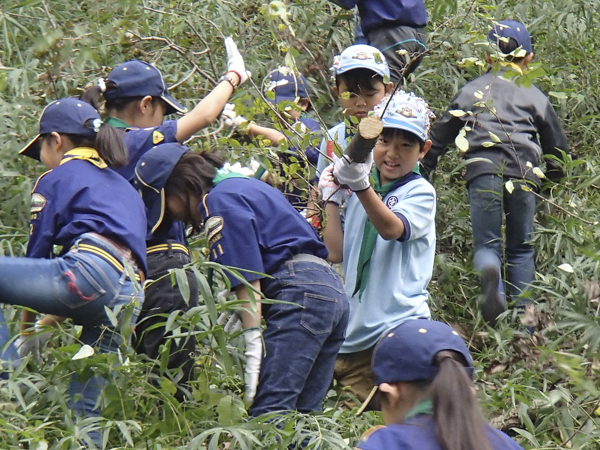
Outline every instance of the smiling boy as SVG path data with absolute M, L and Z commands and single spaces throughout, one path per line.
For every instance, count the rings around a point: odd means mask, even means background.
M 338 96 L 343 113 L 347 119 L 330 129 L 322 141 L 317 166 L 317 173 L 320 174 L 331 161 L 334 155 L 339 153 L 335 150 L 336 144 L 340 153 L 346 148 L 354 134 L 354 129 L 351 125 L 353 116 L 360 121 L 381 102 L 384 96 L 390 94 L 394 84 L 389 82 L 390 74 L 389 67 L 382 53 L 374 47 L 367 45 L 354 45 L 344 50 L 341 55 L 335 56 L 332 68 L 334 75 L 335 85 L 333 89 Z
M 382 118 L 384 129 L 369 159 L 364 163 L 351 163 L 342 157 L 324 170 L 320 180 L 323 198 L 328 199 L 325 209 L 328 219 L 322 236 L 330 253 L 329 262 L 343 262 L 345 274 L 345 289 L 350 302 L 350 315 L 346 338 L 336 362 L 335 377 L 340 386 L 345 387 L 363 403 L 373 387 L 373 376 L 370 365 L 373 348 L 383 333 L 407 320 L 430 317 L 427 287 L 432 275 L 435 249 L 435 191 L 429 183 L 413 170 L 430 148 L 432 142 L 428 138 L 429 120 L 432 115 L 425 102 L 412 94 L 401 91 L 394 95 Z M 348 186 L 355 194 L 349 196 L 333 182 L 333 175 L 340 184 Z M 375 114 L 380 114 L 387 102 L 387 97 L 375 109 Z M 371 173 L 372 160 L 376 164 Z M 339 208 L 345 202 L 345 208 Z

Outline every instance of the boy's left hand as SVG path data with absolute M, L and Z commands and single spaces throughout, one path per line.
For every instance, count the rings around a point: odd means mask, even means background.
M 348 188 L 355 192 L 365 190 L 370 187 L 370 181 L 369 179 L 373 160 L 371 152 L 364 163 L 350 162 L 343 156 L 334 160 L 333 174 L 339 184 L 343 186 L 348 186 Z

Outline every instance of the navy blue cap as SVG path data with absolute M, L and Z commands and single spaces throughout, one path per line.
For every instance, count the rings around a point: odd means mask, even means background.
M 166 202 L 164 189 L 167 181 L 171 174 L 175 166 L 179 161 L 182 155 L 187 152 L 189 148 L 177 143 L 166 143 L 153 147 L 141 157 L 136 166 L 135 171 L 135 177 L 133 181 L 134 187 L 141 193 L 146 209 L 147 221 L 151 234 L 159 227 L 163 220 L 166 208 Z
M 102 122 L 98 113 L 94 107 L 87 103 L 74 97 L 60 99 L 53 102 L 46 106 L 41 115 L 39 123 L 39 132 L 19 153 L 39 161 L 41 149 L 39 141 L 39 136 L 54 132 L 75 135 L 93 139 L 95 138 Z
M 488 37 L 491 42 L 498 43 L 503 38 L 513 38 L 517 43 L 517 45 L 527 52 L 527 54 L 533 51 L 529 32 L 523 24 L 517 21 L 509 20 L 505 20 L 494 24 L 493 29 L 489 32 Z M 514 56 L 520 56 L 519 54 Z
M 473 378 L 473 371 L 472 360 L 466 344 L 459 334 L 446 324 L 436 321 L 421 319 L 407 321 L 384 334 L 375 348 L 373 353 L 372 366 L 376 386 L 385 383 L 405 382 L 433 380 L 438 372 L 439 368 L 435 363 L 435 356 L 441 351 L 447 350 L 454 351 L 462 355 L 467 363 L 466 369 L 469 376 Z
M 263 82 L 263 93 L 269 102 L 276 104 L 283 101 L 287 101 L 296 103 L 301 99 L 308 99 L 308 86 L 305 77 L 301 74 L 297 73 L 288 67 L 283 66 L 270 72 Z M 274 92 L 276 98 L 272 99 L 267 96 L 267 92 Z
M 105 99 L 110 100 L 127 97 L 142 97 L 146 96 L 159 97 L 166 102 L 167 106 L 166 114 L 170 114 L 175 112 L 186 113 L 187 109 L 168 94 L 168 90 L 161 73 L 158 69 L 147 63 L 136 59 L 132 59 L 115 67 L 106 78 L 115 84 L 116 88 L 106 90 L 103 95 Z

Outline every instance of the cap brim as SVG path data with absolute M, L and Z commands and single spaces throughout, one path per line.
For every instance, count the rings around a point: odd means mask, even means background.
M 152 192 L 151 199 L 147 198 L 150 196 L 148 196 L 144 199 L 153 205 L 145 211 L 147 211 L 147 221 L 149 232 L 149 234 L 153 234 L 158 228 L 162 224 L 165 214 L 166 207 L 165 198 L 165 192 L 163 188 L 159 193 Z M 153 199 L 155 201 L 150 201 Z
M 377 411 L 381 410 L 381 403 L 380 392 L 378 386 L 374 386 L 366 399 L 356 413 L 357 416 L 361 414 L 365 411 Z
M 166 115 L 174 113 L 184 114 L 188 112 L 187 108 L 182 105 L 178 102 L 171 96 L 167 94 L 160 97 L 167 103 L 167 108 Z
M 39 139 L 40 135 L 39 134 L 33 138 L 19 153 L 20 154 L 34 159 L 40 161 L 41 148 L 40 146 Z

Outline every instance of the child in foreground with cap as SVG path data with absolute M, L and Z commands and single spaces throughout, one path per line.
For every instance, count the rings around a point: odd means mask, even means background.
M 428 138 L 429 122 L 432 114 L 424 101 L 413 94 L 400 91 L 391 98 L 385 98 L 375 109 L 375 114 L 382 115 L 383 131 L 366 163 L 349 162 L 343 156 L 323 171 L 320 181 L 327 219 L 323 234 L 324 241 L 330 253 L 329 262 L 343 262 L 346 292 L 350 302 L 350 316 L 346 338 L 336 362 L 335 377 L 341 387 L 348 386 L 350 392 L 362 402 L 374 386 L 370 362 L 374 346 L 385 331 L 405 321 L 430 317 L 427 287 L 432 275 L 435 250 L 435 213 L 436 201 L 434 188 L 414 170 L 418 163 L 429 150 L 431 142 Z M 349 190 L 341 189 L 333 180 L 333 176 L 340 185 L 348 186 L 355 193 L 349 196 Z M 370 171 L 373 159 L 376 166 Z M 376 184 L 371 186 L 370 175 Z
M 146 272 L 146 262 L 144 205 L 139 195 L 131 185 L 112 169 L 127 163 L 127 152 L 118 131 L 101 121 L 99 114 L 91 105 L 75 98 L 64 98 L 47 105 L 41 116 L 38 136 L 20 152 L 42 162 L 49 170 L 37 180 L 31 198 L 30 235 L 25 258 L 0 258 L 0 297 L 4 303 L 22 306 L 43 313 L 72 319 L 75 324 L 82 326 L 80 341 L 102 353 L 117 353 L 123 339 L 114 317 L 109 317 L 105 309 L 113 310 L 117 320 L 130 329 L 135 322 L 143 299 L 141 284 Z M 100 417 L 101 391 L 110 382 L 98 374 L 85 381 L 80 381 L 77 374 L 73 374 L 69 389 L 69 406 L 76 414 L 86 417 Z M 34 350 L 37 337 L 28 327 L 36 315 L 28 312 L 24 314 L 20 344 Z M 100 432 L 92 431 L 87 434 L 97 446 L 101 445 Z M 123 324 L 128 317 L 127 305 L 132 305 L 131 324 Z M 62 250 L 58 257 L 53 258 L 53 246 L 61 246 Z M 137 279 L 133 279 L 126 266 L 132 266 Z M 35 332 L 42 328 L 37 322 Z
M 375 348 L 373 355 L 372 366 L 377 388 L 372 391 L 377 394 L 386 426 L 367 432 L 356 447 L 363 450 L 396 450 L 517 450 L 522 448 L 504 433 L 484 423 L 477 405 L 472 383 L 473 371 L 472 360 L 464 340 L 448 325 L 436 321 L 415 320 L 404 323 L 385 333 Z
M 347 146 L 354 134 L 355 126 L 361 120 L 379 104 L 385 95 L 390 94 L 394 86 L 389 80 L 390 74 L 388 65 L 382 53 L 374 47 L 366 45 L 354 45 L 346 49 L 339 55 L 334 58 L 334 63 L 332 67 L 335 85 L 333 91 L 337 94 L 346 119 L 327 131 L 326 137 L 322 140 L 319 153 L 317 168 L 318 176 L 329 165 L 335 155 L 340 155 Z
M 325 260 L 329 253 L 308 222 L 294 209 L 280 192 L 263 182 L 223 168 L 223 159 L 212 153 L 199 153 L 168 147 L 168 153 L 158 146 L 145 154 L 138 164 L 137 174 L 142 165 L 155 167 L 154 172 L 162 172 L 166 180 L 163 189 L 167 213 L 175 220 L 182 220 L 205 229 L 212 261 L 240 269 L 240 274 L 257 292 L 250 291 L 234 274 L 226 273 L 231 286 L 240 300 L 261 300 L 260 291 L 266 298 L 284 301 L 272 304 L 248 303 L 240 312 L 246 345 L 246 364 L 245 368 L 246 400 L 252 404 L 250 412 L 253 416 L 281 410 L 319 411 L 332 378 L 336 355 L 343 341 L 348 317 L 348 304 L 341 279 Z M 267 328 L 261 333 L 262 316 Z M 154 210 L 154 217 L 161 215 L 159 208 Z M 170 155 L 168 161 L 163 156 Z
M 386 332 L 377 345 L 373 354 L 373 369 L 376 387 L 373 391 L 378 397 L 386 426 L 367 432 L 356 447 L 363 450 L 399 449 L 430 450 L 517 450 L 522 448 L 504 433 L 486 424 L 482 419 L 473 390 L 473 364 L 467 346 L 458 333 L 444 323 L 431 320 L 410 320 Z
M 225 125 L 236 128 L 244 134 L 254 137 L 260 136 L 271 141 L 272 145 L 278 146 L 285 141 L 289 141 L 289 147 L 287 151 L 278 153 L 275 164 L 282 162 L 289 165 L 296 161 L 304 168 L 294 176 L 290 177 L 289 184 L 280 187 L 290 202 L 297 210 L 304 210 L 307 206 L 312 192 L 310 184 L 310 173 L 312 168 L 316 168 L 319 152 L 311 143 L 320 133 L 320 127 L 317 121 L 305 115 L 311 106 L 308 91 L 308 85 L 304 76 L 290 68 L 282 66 L 268 73 L 263 83 L 263 95 L 276 109 L 283 129 L 293 131 L 293 136 L 289 138 L 283 132 L 278 129 L 261 126 L 249 121 L 245 118 L 236 114 L 234 109 L 226 107 L 222 115 L 226 117 Z M 277 184 L 265 166 L 261 164 L 255 174 L 256 178 L 266 181 L 273 185 Z M 310 136 L 311 142 L 306 148 L 300 149 L 296 148 L 306 135 Z
M 200 130 L 211 124 L 219 115 L 236 88 L 248 78 L 243 59 L 232 39 L 226 37 L 225 42 L 228 58 L 227 71 L 210 94 L 206 97 L 190 112 L 170 95 L 159 70 L 147 63 L 133 59 L 115 67 L 106 78 L 84 92 L 81 98 L 96 101 L 100 92 L 106 101 L 105 110 L 109 116 L 106 122 L 124 131 L 123 138 L 129 152 L 129 162 L 117 171 L 132 183 L 136 164 L 143 154 L 159 143 L 183 143 Z M 165 316 L 175 311 L 186 311 L 198 304 L 198 288 L 196 278 L 192 271 L 187 272 L 189 299 L 184 299 L 180 292 L 180 286 L 173 284 L 168 274 L 171 270 L 184 268 L 191 261 L 183 224 L 179 221 L 166 220 L 159 223 L 149 224 L 147 237 L 148 277 L 155 282 L 147 284 L 144 307 L 139 318 L 134 339 L 134 345 L 137 352 L 157 360 L 165 348 L 170 352 L 168 368 L 172 370 L 171 379 L 178 378 L 176 372 L 182 371 L 178 388 L 193 378 L 195 339 L 169 339 L 170 333 L 165 333 Z M 164 116 L 173 113 L 187 113 L 177 120 L 164 120 Z M 179 388 L 175 396 L 181 401 L 184 397 L 184 392 Z
M 502 66 L 498 73 L 492 70 L 465 85 L 453 99 L 447 112 L 435 124 L 431 133 L 433 143 L 431 151 L 423 160 L 423 170 L 428 173 L 436 169 L 438 158 L 466 126 L 472 128 L 464 135 L 469 144 L 464 156 L 469 162 L 466 167 L 466 179 L 469 196 L 474 244 L 474 268 L 481 273 L 482 311 L 484 319 L 493 325 L 498 315 L 507 309 L 502 279 L 503 243 L 502 230 L 503 214 L 506 221 L 505 245 L 506 269 L 510 282 L 508 292 L 519 308 L 527 311 L 521 321 L 532 331 L 535 324 L 533 305 L 525 292 L 530 287 L 535 275 L 534 249 L 532 243 L 536 199 L 533 192 L 540 189 L 544 175 L 540 168 L 542 153 L 563 160 L 562 152 L 569 153 L 569 146 L 559 120 L 548 98 L 535 86 L 526 87 L 515 82 L 514 77 L 525 69 L 533 58 L 530 36 L 524 25 L 518 22 L 507 20 L 495 24 L 488 37 Z M 545 177 L 557 182 L 564 174 L 557 161 L 547 160 Z M 491 102 L 494 110 L 482 106 L 480 102 Z M 493 62 L 489 52 L 486 56 L 489 65 Z

